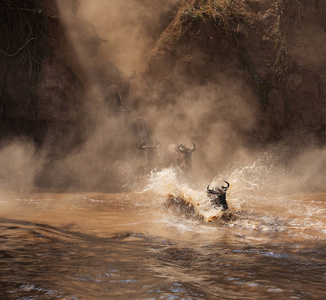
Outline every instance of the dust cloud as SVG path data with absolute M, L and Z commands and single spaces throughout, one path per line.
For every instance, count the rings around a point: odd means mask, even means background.
M 20 138 L 8 137 L 1 141 L 0 148 L 0 162 L 1 166 L 0 175 L 0 193 L 4 190 L 9 190 L 23 192 L 27 192 L 31 190 L 34 184 L 35 177 L 42 167 L 43 161 L 42 154 L 38 153 L 32 141 Z
M 35 181 L 44 186 L 66 189 L 73 187 L 77 189 L 103 189 L 111 192 L 134 189 L 136 183 L 150 172 L 147 168 L 148 154 L 137 147 L 141 142 L 139 132 L 132 131 L 141 119 L 151 140 L 160 143 L 154 167 L 160 167 L 169 144 L 184 144 L 190 147 L 194 142 L 198 150 L 193 153 L 192 180 L 203 184 L 219 179 L 236 180 L 235 171 L 251 178 L 251 182 L 240 181 L 242 185 L 259 184 L 264 180 L 264 187 L 276 191 L 289 190 L 298 191 L 303 188 L 324 190 L 323 180 L 325 176 L 326 150 L 321 148 L 297 153 L 296 158 L 292 157 L 290 152 L 278 147 L 272 149 L 256 144 L 253 138 L 250 145 L 246 136 L 255 131 L 259 140 L 259 111 L 256 98 L 246 82 L 231 77 L 227 74 L 220 74 L 216 81 L 205 84 L 191 84 L 184 78 L 177 77 L 176 73 L 171 73 L 168 79 L 180 85 L 182 92 L 169 93 L 161 99 L 162 89 L 169 88 L 163 85 L 154 84 L 145 76 L 150 60 L 150 53 L 155 45 L 155 41 L 170 21 L 178 1 L 148 1 L 129 0 L 125 1 L 86 0 L 82 1 L 57 1 L 58 7 L 65 24 L 68 36 L 76 54 L 73 62 L 85 88 L 89 116 L 84 117 L 89 123 L 86 142 L 61 158 L 45 159 L 35 155 L 35 150 L 29 143 L 25 148 L 21 142 L 1 148 L 0 159 L 2 163 L 1 184 L 9 187 L 17 185 L 21 187 L 33 186 Z M 108 87 L 113 84 L 118 88 L 108 97 Z M 121 96 L 123 103 L 119 103 L 117 93 Z M 118 106 L 123 104 L 124 111 L 119 111 Z M 134 70 L 137 77 L 131 78 Z

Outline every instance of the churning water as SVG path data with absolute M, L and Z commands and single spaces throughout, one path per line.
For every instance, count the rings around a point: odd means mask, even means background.
M 205 191 L 206 184 L 191 185 L 181 178 L 175 170 L 167 169 L 151 174 L 145 188 L 135 193 L 107 194 L 102 193 L 82 194 L 59 194 L 55 193 L 19 195 L 10 192 L 1 196 L 0 241 L 0 289 L 1 299 L 200 299 L 324 299 L 326 295 L 326 194 L 304 194 L 268 192 L 261 188 L 263 172 L 256 165 L 231 171 L 226 179 L 232 184 L 226 196 L 231 212 L 228 218 L 223 218 L 222 213 L 210 207 Z M 187 215 L 179 207 L 167 206 L 166 201 L 170 196 L 181 198 L 194 207 L 197 218 Z M 222 178 L 216 177 L 211 184 L 216 186 Z M 259 174 L 254 178 L 250 169 Z

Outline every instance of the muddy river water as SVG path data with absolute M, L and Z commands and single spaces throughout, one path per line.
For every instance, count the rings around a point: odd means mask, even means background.
M 132 193 L 50 193 L 20 194 L 9 192 L 1 194 L 0 233 L 0 289 L 1 299 L 326 299 L 326 194 L 294 194 L 268 195 L 258 192 L 243 192 L 240 198 L 236 186 L 230 189 L 228 199 L 232 217 L 228 219 L 218 218 L 212 222 L 193 218 L 182 213 L 179 208 L 167 207 L 164 203 L 168 194 L 175 193 L 195 203 L 200 207 L 206 204 L 199 199 L 204 198 L 199 187 L 171 186 L 171 180 L 162 184 L 168 174 L 161 174 L 159 178 L 154 179 L 147 189 Z M 197 212 L 205 217 L 211 213 L 206 207 Z M 161 185 L 153 192 L 154 181 L 159 180 Z

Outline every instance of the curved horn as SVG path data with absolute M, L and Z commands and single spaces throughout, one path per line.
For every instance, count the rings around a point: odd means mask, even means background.
M 185 152 L 186 149 L 185 149 L 184 145 L 180 144 L 179 145 L 175 147 L 175 150 L 178 152 Z
M 209 189 L 210 184 L 208 184 L 207 189 L 208 192 L 213 192 L 214 190 Z
M 224 181 L 227 185 L 227 187 L 222 186 L 222 188 L 226 189 L 229 188 L 230 184 L 226 181 Z
M 149 147 L 146 142 L 145 140 L 144 142 L 140 143 L 138 147 L 141 149 L 144 149 L 149 148 Z
M 193 142 L 192 145 L 193 143 L 193 148 L 190 150 L 193 152 L 198 148 L 196 146 Z
M 133 69 L 132 72 L 133 70 L 133 74 L 129 76 L 128 75 L 129 80 L 131 80 L 137 77 L 136 73 Z
M 146 141 L 143 141 L 143 142 L 139 144 L 139 148 L 142 149 L 153 148 L 157 148 L 161 147 L 161 144 L 158 142 L 157 142 L 154 144 L 149 145 Z
M 135 110 L 135 106 L 133 104 L 129 109 L 128 107 L 128 111 L 134 111 Z

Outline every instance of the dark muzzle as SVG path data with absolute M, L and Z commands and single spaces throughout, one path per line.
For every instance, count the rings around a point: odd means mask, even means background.
M 211 197 L 211 203 L 215 209 L 221 207 L 222 209 L 220 210 L 225 211 L 228 209 L 228 205 L 226 201 L 226 194 L 224 193 L 217 195 L 210 195 Z
M 228 205 L 226 201 L 226 194 L 227 190 L 230 185 L 226 180 L 227 186 L 221 186 L 220 188 L 210 189 L 208 184 L 207 188 L 207 192 L 211 199 L 210 200 L 213 207 L 216 208 L 221 207 L 222 209 L 222 211 L 226 211 L 228 209 Z

